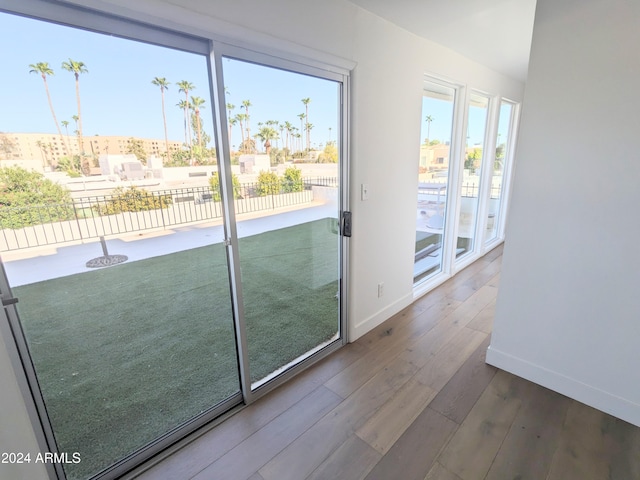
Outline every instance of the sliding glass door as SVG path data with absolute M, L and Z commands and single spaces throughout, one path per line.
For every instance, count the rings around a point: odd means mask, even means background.
M 68 453 L 72 461 L 55 464 L 59 479 L 115 478 L 241 402 L 252 402 L 288 376 L 343 344 L 344 304 L 342 293 L 344 238 L 340 222 L 347 198 L 343 191 L 346 76 L 237 49 L 186 36 L 68 6 L 29 0 L 50 17 L 101 30 L 104 23 L 123 37 L 0 12 L 0 45 L 4 52 L 0 157 L 0 274 L 0 295 L 9 299 L 11 333 L 39 416 L 33 420 L 52 452 Z
M 234 200 L 246 335 L 251 388 L 255 389 L 304 358 L 340 338 L 340 238 L 338 224 L 340 208 L 340 145 L 337 140 L 341 122 L 340 115 L 341 84 L 335 81 L 223 55 L 221 64 L 224 81 L 231 169 L 234 183 L 244 187 L 235 189 Z
M 209 190 L 208 175 L 216 170 L 216 155 L 213 147 L 208 57 L 7 14 L 0 14 L 0 40 L 4 53 L 4 154 L 11 159 L 0 168 L 0 184 L 4 185 L 0 221 L 3 243 L 2 257 L 14 298 L 18 298 L 17 312 L 59 452 L 77 452 L 80 460 L 63 465 L 67 478 L 87 478 L 102 471 L 194 419 L 212 414 L 221 403 L 241 394 L 227 264 L 220 219 L 211 218 L 209 223 L 191 223 L 209 205 L 196 202 Z

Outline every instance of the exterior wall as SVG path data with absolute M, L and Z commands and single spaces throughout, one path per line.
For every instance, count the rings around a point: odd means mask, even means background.
M 637 137 L 640 119 L 637 103 L 633 101 L 640 83 L 640 62 L 633 48 L 640 43 L 640 3 L 623 0 L 598 1 L 594 0 L 538 0 L 530 65 L 519 140 L 516 171 L 492 341 L 487 357 L 488 362 L 640 426 L 640 321 L 640 260 L 637 243 L 640 232 L 638 218 L 640 165 L 637 161 Z

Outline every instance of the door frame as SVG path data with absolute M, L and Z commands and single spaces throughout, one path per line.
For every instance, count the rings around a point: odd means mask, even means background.
M 235 210 L 233 202 L 233 188 L 231 170 L 231 158 L 222 61 L 223 57 L 253 63 L 259 65 L 336 82 L 340 85 L 339 100 L 339 131 L 338 135 L 339 151 L 339 198 L 338 219 L 340 223 L 343 212 L 349 210 L 348 125 L 348 114 L 350 75 L 349 71 L 334 66 L 328 69 L 241 47 L 222 41 L 212 40 L 210 59 L 211 97 L 214 103 L 214 126 L 217 152 L 221 153 L 219 158 L 224 222 L 229 274 L 232 286 L 232 300 L 234 311 L 242 392 L 246 404 L 250 404 L 310 366 L 347 343 L 347 293 L 346 289 L 348 272 L 348 238 L 343 235 L 340 227 L 339 270 L 339 309 L 339 335 L 337 339 L 295 364 L 290 366 L 283 372 L 253 390 L 251 385 L 246 330 L 243 305 L 242 283 L 240 279 L 240 261 Z

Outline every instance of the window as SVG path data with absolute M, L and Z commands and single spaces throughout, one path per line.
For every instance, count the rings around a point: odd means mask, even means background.
M 473 251 L 476 233 L 477 216 L 479 205 L 484 153 L 485 149 L 484 145 L 485 141 L 489 103 L 489 98 L 473 92 L 470 96 L 470 102 L 468 107 L 466 144 L 464 149 L 462 171 L 463 172 L 461 185 L 458 230 L 458 237 L 456 247 L 456 258 Z
M 447 214 L 447 203 L 449 180 L 450 145 L 452 140 L 456 93 L 455 88 L 426 80 L 424 87 L 422 105 L 422 120 L 418 193 L 417 197 L 414 275 L 414 284 L 418 283 L 442 270 L 443 248 L 446 241 L 445 234 L 445 221 Z
M 487 242 L 493 241 L 498 237 L 502 220 L 501 216 L 503 208 L 503 199 L 505 176 L 512 150 L 512 134 L 515 112 L 515 105 L 507 100 L 503 100 L 500 105 L 495 154 L 492 167 L 490 190 L 487 221 Z

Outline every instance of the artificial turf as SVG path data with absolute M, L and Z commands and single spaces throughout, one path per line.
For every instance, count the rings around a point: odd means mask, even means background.
M 69 478 L 87 478 L 240 390 L 225 247 L 217 244 L 14 288 L 14 294 L 20 298 L 19 312 L 60 451 L 81 453 L 82 462 L 66 466 Z M 338 330 L 338 239 L 329 218 L 239 239 L 239 247 L 251 381 L 258 380 L 332 337 Z

